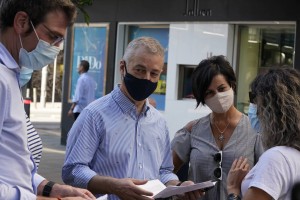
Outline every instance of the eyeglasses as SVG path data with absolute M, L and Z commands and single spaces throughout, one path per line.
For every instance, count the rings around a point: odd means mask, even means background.
M 214 161 L 218 164 L 217 168 L 215 168 L 213 173 L 216 179 L 217 178 L 218 180 L 222 180 L 222 151 L 219 151 L 219 152 L 213 155 Z
M 44 24 L 42 24 L 47 30 L 49 32 L 49 36 L 53 39 L 53 42 L 49 45 L 53 46 L 57 45 L 64 41 L 64 37 L 58 36 L 52 31 Z

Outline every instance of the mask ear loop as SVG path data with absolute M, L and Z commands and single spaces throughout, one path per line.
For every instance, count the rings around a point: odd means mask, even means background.
M 20 34 L 19 33 L 19 38 L 21 46 L 22 49 L 23 47 L 23 46 Z
M 37 38 L 38 38 L 39 41 L 40 39 L 35 29 L 31 20 L 30 21 L 30 22 L 35 33 Z

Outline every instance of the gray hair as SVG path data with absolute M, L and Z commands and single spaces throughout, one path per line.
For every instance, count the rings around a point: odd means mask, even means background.
M 140 37 L 131 41 L 128 45 L 125 51 L 123 58 L 126 62 L 130 62 L 131 58 L 134 57 L 136 49 L 143 48 L 146 50 L 150 53 L 154 55 L 158 55 L 162 57 L 164 57 L 164 49 L 160 43 L 155 39 L 150 37 Z

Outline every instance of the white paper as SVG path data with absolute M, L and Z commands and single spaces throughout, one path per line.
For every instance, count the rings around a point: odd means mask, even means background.
M 150 191 L 154 194 L 153 198 L 165 198 L 176 195 L 184 194 L 184 193 L 193 191 L 201 189 L 204 190 L 208 189 L 215 186 L 216 182 L 208 181 L 200 183 L 197 183 L 193 185 L 183 186 L 169 186 L 167 187 L 160 181 L 156 179 L 157 180 L 151 180 L 147 182 L 147 183 L 143 185 L 140 185 L 138 186 L 148 191 Z
M 149 180 L 146 184 L 142 185 L 137 185 L 141 188 L 145 190 L 149 191 L 153 193 L 153 197 L 154 196 L 165 189 L 166 187 L 160 180 L 156 179 L 154 180 Z
M 107 200 L 108 196 L 109 195 L 106 195 L 102 196 L 96 199 L 99 200 Z

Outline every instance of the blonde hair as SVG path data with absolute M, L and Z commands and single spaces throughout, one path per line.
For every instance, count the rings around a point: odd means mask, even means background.
M 271 69 L 259 79 L 254 79 L 254 84 L 257 84 L 256 93 L 257 113 L 261 124 L 263 141 L 266 148 L 270 148 L 276 146 L 288 146 L 300 150 L 300 73 L 294 69 L 286 67 L 277 68 Z

